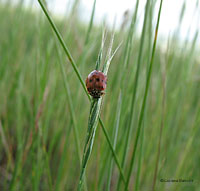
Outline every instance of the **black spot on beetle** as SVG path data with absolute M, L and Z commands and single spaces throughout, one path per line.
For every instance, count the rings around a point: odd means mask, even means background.
M 98 78 L 95 80 L 98 82 L 101 80 Z
M 92 82 L 94 80 L 90 79 L 89 82 Z

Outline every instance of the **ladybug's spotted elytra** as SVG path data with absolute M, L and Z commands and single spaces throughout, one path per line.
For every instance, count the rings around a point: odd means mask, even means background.
M 89 94 L 94 98 L 100 98 L 104 93 L 105 88 L 106 90 L 107 78 L 107 77 L 103 72 L 95 70 L 91 72 L 88 76 L 86 80 L 86 86 Z

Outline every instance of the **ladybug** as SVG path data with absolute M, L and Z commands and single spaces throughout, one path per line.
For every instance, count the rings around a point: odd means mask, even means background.
M 106 90 L 107 81 L 107 77 L 104 73 L 100 71 L 95 70 L 91 72 L 88 76 L 86 80 L 86 86 L 89 94 L 94 98 L 100 98 L 104 93 L 105 88 Z

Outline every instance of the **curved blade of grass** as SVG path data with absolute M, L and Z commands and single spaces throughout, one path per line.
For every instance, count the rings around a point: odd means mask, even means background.
M 78 69 L 64 41 L 56 27 L 54 23 L 50 17 L 42 1 L 40 0 L 38 0 L 39 3 L 47 18 L 56 35 L 64 50 L 75 72 L 86 94 L 89 100 L 91 101 L 91 99 L 86 89 L 84 82 Z M 125 183 L 125 179 L 123 174 L 122 169 L 119 163 L 119 161 L 117 157 L 113 147 L 112 145 L 106 129 L 100 117 L 99 116 L 99 121 L 102 128 L 104 134 L 111 150 L 118 168 L 119 168 L 120 173 L 123 178 L 124 183 Z
M 148 74 L 146 82 L 145 92 L 144 96 L 141 110 L 139 120 L 138 126 L 136 134 L 136 137 L 134 145 L 133 152 L 131 157 L 131 161 L 130 168 L 129 168 L 127 180 L 125 190 L 128 190 L 128 187 L 132 171 L 134 163 L 136 151 L 138 143 L 140 133 L 143 120 L 144 114 L 146 103 L 150 81 L 152 72 L 152 68 L 154 59 L 155 52 L 157 40 L 157 37 L 159 25 L 161 12 L 163 0 L 161 0 L 158 14 L 157 22 L 155 32 L 154 41 L 153 45 L 152 54 L 150 62 L 149 71 L 148 69 Z
M 84 81 L 83 81 L 80 73 L 70 53 L 61 35 L 57 29 L 57 28 L 53 21 L 50 17 L 42 1 L 40 0 L 38 0 L 39 3 L 47 18 L 50 23 L 52 28 L 56 35 L 64 50 L 76 74 L 85 92 L 89 98 L 90 100 L 90 97 L 86 89 Z
M 104 69 L 105 72 L 104 72 L 107 76 L 108 68 L 112 59 L 122 44 L 122 41 L 117 47 L 111 55 L 111 51 L 110 54 L 111 56 L 110 57 L 107 62 L 108 62 L 108 67 L 107 65 Z

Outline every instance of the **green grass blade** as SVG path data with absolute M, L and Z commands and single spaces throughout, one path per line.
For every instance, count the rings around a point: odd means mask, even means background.
M 10 150 L 8 142 L 3 128 L 1 120 L 0 121 L 0 135 L 2 143 L 2 144 L 4 147 L 8 160 L 8 165 L 11 169 L 12 171 L 14 167 L 12 154 Z
M 53 21 L 50 17 L 47 10 L 44 5 L 42 1 L 40 0 L 38 0 L 39 3 L 48 20 L 51 25 L 51 26 L 63 48 L 73 68 L 83 88 L 87 96 L 90 98 L 85 86 L 85 84 L 77 67 L 67 47 L 65 44 L 65 43 L 62 37 Z
M 60 67 L 64 84 L 66 95 L 66 97 L 68 101 L 69 105 L 69 109 L 72 120 L 74 133 L 75 138 L 76 146 L 77 151 L 80 165 L 81 167 L 81 151 L 80 146 L 79 135 L 77 127 L 77 121 L 75 116 L 75 112 L 73 108 L 73 105 L 71 97 L 70 89 L 69 87 L 67 78 L 63 63 L 62 62 L 61 54 L 58 47 L 57 42 L 56 45 L 56 50 L 58 55 L 59 61 L 58 60 Z M 58 190 L 58 186 L 59 182 L 58 183 L 57 181 L 55 190 Z M 87 186 L 85 181 L 85 187 L 87 191 Z M 61 169 L 59 175 L 61 172 L 62 168 L 58 168 Z M 63 164 L 62 162 L 61 164 Z
M 163 69 L 164 67 L 162 74 L 162 113 L 161 120 L 160 131 L 158 143 L 158 149 L 156 159 L 156 163 L 154 173 L 153 183 L 152 186 L 152 190 L 155 190 L 156 184 L 156 180 L 158 172 L 159 162 L 161 149 L 161 145 L 163 133 L 164 124 L 165 116 L 166 99 L 166 69 L 164 64 Z
M 138 166 L 136 178 L 135 185 L 135 191 L 138 191 L 139 189 L 140 174 L 142 161 L 143 151 L 144 136 L 144 127 L 142 129 L 142 133 L 141 138 L 140 147 L 138 161 Z M 142 125 L 144 126 L 144 124 Z
M 125 71 L 126 69 L 129 64 L 131 53 L 132 47 L 133 35 L 135 28 L 137 16 L 139 4 L 139 0 L 137 0 L 136 5 L 134 11 L 134 13 L 132 17 L 131 23 L 128 34 L 125 46 L 124 51 L 122 62 L 124 67 L 123 68 L 123 72 L 120 73 L 120 81 L 121 85 L 120 86 L 122 90 L 122 94 L 123 93 L 125 92 L 124 87 L 125 89 L 125 85 L 124 81 L 125 79 L 123 75 L 126 71 Z M 130 141 L 130 133 L 127 132 L 125 140 L 125 144 L 123 150 L 124 148 L 121 165 L 123 169 L 125 163 L 125 159 L 127 154 L 128 149 L 128 145 Z M 120 188 L 121 180 L 121 176 L 120 175 L 118 179 L 117 190 L 121 189 Z M 131 132 L 131 129 L 127 130 Z M 129 128 L 131 128 L 130 126 Z
M 139 0 L 137 0 L 133 16 L 132 17 L 131 23 L 128 34 L 127 38 L 126 43 L 124 54 L 123 63 L 124 61 L 124 67 L 127 67 L 129 62 L 131 50 L 132 48 L 132 44 L 133 34 L 135 29 L 137 16 L 139 4 Z
M 154 60 L 155 50 L 156 49 L 157 37 L 159 25 L 161 12 L 163 0 L 161 0 L 158 14 L 157 22 L 155 32 L 153 47 L 152 54 L 150 62 L 149 71 L 148 69 L 148 74 L 146 82 L 145 92 L 144 96 L 141 110 L 139 120 L 138 126 L 136 134 L 136 140 L 135 138 L 134 149 L 131 158 L 131 162 L 130 167 L 128 173 L 127 181 L 126 185 L 125 190 L 128 190 L 128 187 L 132 171 L 134 163 L 136 151 L 138 143 L 140 133 L 143 120 L 144 114 L 146 103 L 148 93 L 150 82 L 152 72 L 152 68 Z
M 114 134 L 113 141 L 113 146 L 115 150 L 116 146 L 117 140 L 119 125 L 121 112 L 121 108 L 122 98 L 121 92 L 120 92 L 118 100 L 117 108 L 116 113 L 116 117 L 115 121 L 116 120 L 113 130 L 113 136 Z M 110 189 L 112 175 L 113 167 L 113 159 L 112 157 L 109 165 L 108 181 L 107 187 L 107 191 L 111 190 Z
M 99 70 L 102 58 L 103 54 L 103 51 L 105 43 L 106 38 L 105 31 L 104 29 L 102 36 L 102 39 L 101 46 L 98 57 L 96 62 L 96 66 L 95 69 L 98 70 Z
M 112 145 L 112 143 L 110 139 L 107 131 L 101 119 L 99 117 L 99 121 L 100 123 L 104 134 L 110 148 L 114 158 L 117 166 L 119 170 L 120 174 L 120 176 L 121 176 L 124 183 L 126 183 L 126 180 L 121 166 L 119 162 L 119 160 L 114 149 Z
M 91 18 L 90 16 L 90 21 L 86 36 L 85 43 L 85 45 L 87 45 L 89 40 L 90 35 L 93 24 L 94 16 L 96 5 L 96 0 L 94 0 L 92 11 Z
M 85 144 L 83 158 L 82 162 L 81 173 L 80 175 L 78 189 L 79 191 L 82 190 L 83 176 L 85 172 L 86 166 L 91 153 L 95 136 L 97 126 L 98 122 L 98 117 L 100 113 L 101 102 L 102 98 L 97 99 L 99 100 L 96 99 L 95 98 L 91 104 L 91 111 L 89 116 L 88 127 L 87 136 Z
M 144 20 L 142 32 L 140 47 L 139 52 L 138 58 L 137 67 L 135 78 L 135 82 L 134 84 L 132 97 L 131 104 L 131 108 L 130 115 L 129 119 L 128 128 L 127 134 L 128 136 L 126 140 L 127 140 L 125 144 L 125 148 L 122 161 L 123 167 L 125 163 L 125 160 L 127 153 L 128 146 L 130 138 L 130 133 L 132 128 L 131 128 L 133 121 L 133 115 L 135 103 L 136 96 L 138 84 L 139 75 L 143 52 L 144 44 L 145 37 L 146 25 L 148 15 L 149 1 L 150 0 L 147 0 L 146 7 L 145 15 Z
M 146 1 L 146 5 L 144 19 L 142 31 L 141 40 L 140 45 L 138 58 L 135 79 L 133 86 L 133 91 L 131 103 L 131 108 L 130 115 L 128 123 L 128 125 L 125 142 L 123 155 L 122 158 L 122 167 L 124 167 L 125 163 L 126 157 L 128 150 L 129 147 L 128 147 L 130 140 L 131 134 L 133 127 L 132 128 L 133 119 L 133 115 L 135 103 L 136 96 L 138 84 L 139 75 L 142 58 L 144 46 L 145 35 L 147 22 L 148 16 L 149 5 L 150 1 L 148 0 Z M 118 187 L 118 191 L 120 187 L 120 183 L 121 181 L 119 177 Z M 129 57 L 127 54 L 127 58 Z M 137 5 L 138 7 L 138 4 Z
M 73 106 L 70 90 L 68 83 L 67 77 L 66 74 L 63 63 L 62 62 L 61 54 L 58 48 L 58 46 L 56 43 L 56 48 L 59 60 L 59 63 L 61 71 L 64 84 L 66 95 L 66 97 L 68 101 L 69 105 L 69 109 L 73 124 L 74 133 L 75 139 L 78 155 L 79 161 L 81 165 L 81 151 L 80 146 L 79 135 L 77 127 L 77 121 L 75 116 L 75 112 Z

